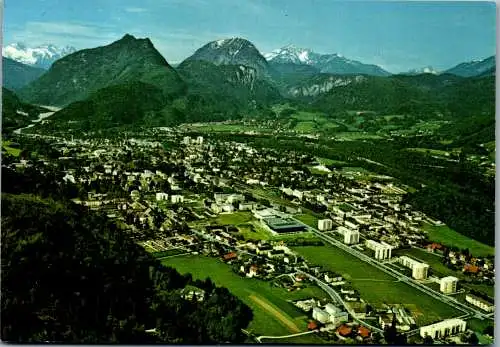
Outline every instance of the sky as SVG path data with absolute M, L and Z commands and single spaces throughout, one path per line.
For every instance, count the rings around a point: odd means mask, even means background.
M 20 41 L 30 47 L 48 43 L 60 46 L 70 45 L 78 49 L 90 48 L 111 43 L 128 33 L 140 38 L 149 37 L 160 52 L 171 64 L 180 62 L 206 43 L 214 40 L 233 37 L 242 37 L 248 39 L 263 53 L 291 44 L 321 53 L 338 53 L 348 58 L 366 63 L 376 64 L 393 73 L 430 66 L 442 71 L 464 61 L 484 59 L 496 53 L 496 11 L 494 2 L 416 1 L 373 1 L 301 0 L 38 0 L 4 0 L 3 28 L 4 32 L 2 46 Z

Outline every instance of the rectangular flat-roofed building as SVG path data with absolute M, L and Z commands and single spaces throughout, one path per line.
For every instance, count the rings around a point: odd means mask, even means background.
M 306 226 L 303 225 L 290 218 L 269 217 L 267 218 L 263 218 L 262 220 L 272 232 L 279 233 L 285 233 L 300 232 L 305 230 Z
M 424 337 L 429 336 L 434 339 L 438 339 L 457 334 L 465 331 L 466 327 L 466 321 L 459 319 L 449 319 L 431 325 L 425 326 L 420 328 L 420 335 L 423 339 Z

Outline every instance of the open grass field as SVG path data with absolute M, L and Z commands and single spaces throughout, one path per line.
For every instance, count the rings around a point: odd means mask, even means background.
M 294 217 L 304 223 L 314 228 L 317 228 L 318 226 L 318 218 L 314 216 L 307 214 L 297 214 L 299 215 L 295 215 Z
M 245 239 L 264 240 L 269 239 L 272 235 L 267 230 L 263 228 L 260 224 L 253 216 L 251 212 L 236 212 L 229 214 L 221 214 L 217 216 L 214 220 L 217 224 L 228 225 L 232 225 L 236 226 Z
M 384 138 L 382 136 L 371 133 L 357 132 L 340 132 L 335 134 L 335 137 L 346 141 L 351 141 L 367 139 L 380 139 Z
M 294 337 L 290 337 L 281 339 L 262 339 L 261 342 L 268 344 L 277 344 L 281 345 L 290 344 L 302 344 L 306 345 L 319 344 L 331 344 L 326 341 L 322 339 L 314 333 L 298 336 Z
M 188 255 L 165 259 L 162 264 L 176 268 L 180 273 L 191 273 L 193 277 L 202 279 L 209 277 L 219 286 L 223 286 L 227 288 L 253 309 L 254 318 L 248 329 L 253 331 L 258 335 L 266 335 L 275 336 L 286 335 L 306 330 L 307 321 L 305 314 L 286 300 L 295 300 L 313 297 L 324 298 L 328 296 L 320 288 L 312 286 L 307 287 L 299 291 L 289 292 L 282 288 L 274 287 L 268 282 L 256 279 L 243 278 L 233 272 L 230 266 L 223 263 L 218 259 L 200 256 L 194 256 Z
M 260 225 L 258 221 L 251 221 L 251 222 L 244 224 L 239 224 L 237 227 L 239 231 L 247 241 L 249 239 L 258 240 L 266 240 L 272 238 L 272 236 L 270 232 L 269 232 Z
M 2 148 L 8 153 L 13 156 L 18 157 L 20 154 L 21 150 L 22 149 L 9 147 L 9 146 L 11 142 L 9 141 L 2 141 Z
M 467 237 L 451 229 L 447 226 L 435 226 L 427 223 L 423 225 L 423 229 L 427 231 L 429 239 L 432 241 L 444 244 L 445 245 L 457 247 L 461 249 L 468 248 L 473 256 L 480 256 L 495 255 L 495 248 L 480 242 Z
M 251 212 L 234 212 L 236 213 L 225 214 L 221 214 L 216 217 L 215 220 L 218 224 L 228 225 L 235 225 L 235 226 L 239 224 L 246 223 L 252 220 L 253 217 Z
M 306 121 L 304 122 L 299 122 L 294 128 L 295 131 L 302 132 L 312 132 L 316 130 L 316 123 L 311 121 Z
M 344 161 L 340 161 L 327 158 L 317 157 L 316 159 L 320 164 L 325 165 L 336 165 L 340 166 L 347 165 L 348 163 Z
M 342 276 L 352 283 L 353 287 L 357 289 L 364 300 L 374 304 L 380 303 L 395 304 L 402 304 L 406 306 L 410 306 L 418 325 L 429 324 L 436 321 L 460 315 L 462 313 L 439 301 L 421 293 L 420 291 L 400 282 L 393 277 L 379 270 L 351 255 L 339 249 L 332 246 L 306 246 L 304 247 L 293 247 L 299 254 L 312 263 L 342 274 Z

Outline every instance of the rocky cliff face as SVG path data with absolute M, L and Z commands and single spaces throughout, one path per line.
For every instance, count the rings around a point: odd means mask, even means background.
M 337 87 L 346 86 L 352 84 L 361 83 L 367 79 L 366 77 L 360 75 L 358 76 L 344 76 L 324 75 L 320 75 L 305 82 L 299 86 L 290 87 L 287 91 L 287 95 L 295 97 L 315 97 L 321 94 L 326 93 Z

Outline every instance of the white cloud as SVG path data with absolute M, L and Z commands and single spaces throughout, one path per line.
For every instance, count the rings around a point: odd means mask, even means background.
M 135 7 L 128 7 L 124 9 L 126 10 L 124 11 L 131 13 L 141 13 L 146 12 L 149 10 L 145 8 Z
M 99 23 L 79 22 L 54 22 L 32 21 L 24 24 L 24 26 L 14 28 L 9 34 L 10 42 L 22 42 L 32 46 L 49 43 L 62 46 L 67 45 L 71 45 L 77 48 L 87 48 L 109 43 L 114 40 L 118 39 L 125 34 L 112 25 Z

